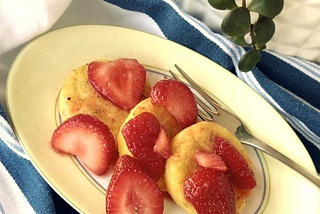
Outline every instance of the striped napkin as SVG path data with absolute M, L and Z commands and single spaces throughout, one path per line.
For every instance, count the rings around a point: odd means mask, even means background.
M 262 59 L 253 71 L 245 73 L 239 71 L 237 66 L 240 56 L 245 52 L 242 48 L 235 45 L 227 38 L 208 29 L 204 24 L 182 11 L 173 1 L 167 0 L 107 0 L 99 2 L 107 8 L 112 5 L 128 11 L 145 14 L 154 21 L 165 37 L 189 48 L 213 60 L 247 83 L 273 106 L 275 107 L 296 132 L 312 157 L 318 171 L 320 171 L 320 66 L 314 63 L 297 58 L 281 55 L 267 51 L 262 52 Z M 3 106 L 0 106 L 0 213 L 76 213 L 76 211 L 63 201 L 45 182 L 32 165 L 13 132 L 5 114 Z M 0 19 L 3 15 L 0 8 Z M 74 14 L 77 11 L 68 11 Z M 124 17 L 119 15 L 118 20 Z M 102 20 L 101 16 L 96 19 Z M 50 7 L 52 11 L 55 7 Z

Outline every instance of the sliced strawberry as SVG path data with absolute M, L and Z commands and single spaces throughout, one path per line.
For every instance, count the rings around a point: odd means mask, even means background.
M 120 174 L 125 170 L 130 170 L 132 169 L 142 171 L 142 169 L 140 165 L 137 160 L 132 157 L 128 155 L 123 155 L 118 158 L 114 167 L 114 169 L 113 173 L 112 178 L 110 181 L 108 189 L 110 187 L 111 187 L 116 179 L 116 177 Z
M 92 116 L 83 114 L 79 114 L 70 118 L 62 123 L 54 132 L 51 140 L 51 144 L 53 149 L 59 152 L 68 153 L 77 156 L 93 173 L 100 174 L 104 173 L 111 163 L 116 151 L 114 138 L 109 129 L 108 126 L 96 118 Z
M 226 172 L 227 170 L 227 168 L 225 164 L 219 155 L 205 151 L 198 151 L 194 154 L 194 158 L 199 166 L 206 168 L 210 168 L 219 171 Z
M 154 152 L 158 153 L 159 154 L 163 157 L 167 159 L 173 154 L 170 145 L 170 140 L 164 129 L 165 128 L 160 127 L 160 132 L 156 141 L 155 144 L 154 149 L 153 147 Z
M 164 207 L 164 202 L 163 198 L 162 193 L 155 181 L 151 178 L 138 167 L 137 168 L 138 164 L 135 159 L 127 155 L 120 156 L 115 166 L 115 171 L 112 177 L 107 189 L 106 204 L 106 210 L 108 214 L 125 214 L 138 213 L 155 214 L 159 214 L 163 213 Z
M 236 210 L 235 201 L 233 192 L 232 187 L 226 175 L 226 173 L 207 168 L 203 168 L 191 175 L 185 182 L 183 187 L 186 199 L 193 205 L 196 210 L 198 214 L 222 214 L 220 213 L 229 214 L 235 214 Z
M 88 66 L 88 77 L 89 81 L 93 88 L 105 98 L 111 101 L 115 105 L 125 109 L 130 109 L 134 107 L 140 100 L 145 86 L 146 76 L 146 70 L 137 60 L 133 59 L 118 59 L 111 62 L 99 62 L 95 61 L 90 63 Z
M 196 102 L 194 96 L 192 92 L 186 85 L 181 82 L 175 80 L 169 79 L 165 79 L 156 83 L 151 90 L 150 96 L 151 104 L 156 105 L 165 106 L 170 113 L 176 118 L 182 129 L 196 123 L 198 111 Z
M 158 138 L 160 131 L 160 124 L 156 117 L 152 113 L 144 112 L 129 121 L 122 128 L 121 132 L 126 142 L 127 146 L 129 150 L 138 161 L 141 166 L 146 173 L 156 181 L 158 181 L 163 174 L 164 170 L 165 160 L 160 154 L 156 153 L 153 149 Z
M 236 187 L 245 190 L 249 190 L 253 189 L 256 185 L 255 175 L 254 174 L 252 170 L 248 165 L 247 161 L 244 158 L 228 140 L 218 137 L 215 140 L 215 153 L 220 156 L 225 163 L 227 167 L 227 173 L 232 184 Z
M 118 174 L 122 172 L 125 169 L 134 169 L 141 170 L 141 168 L 138 162 L 132 157 L 128 155 L 123 155 L 119 157 L 114 167 L 114 174 Z

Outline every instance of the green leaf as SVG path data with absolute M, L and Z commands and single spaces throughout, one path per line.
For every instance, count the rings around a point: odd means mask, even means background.
M 245 40 L 244 36 L 240 36 L 236 37 L 233 39 L 234 43 L 240 46 L 244 47 L 248 47 L 249 45 Z
M 251 23 L 249 10 L 243 7 L 238 7 L 233 9 L 226 15 L 222 21 L 221 26 L 222 31 L 227 35 L 232 37 L 243 36 L 251 31 Z
M 220 10 L 226 10 L 226 9 L 230 10 L 237 7 L 235 0 L 208 0 L 209 4 L 214 8 Z
M 247 72 L 253 69 L 255 65 L 259 62 L 261 58 L 261 54 L 259 50 L 253 49 L 251 49 L 242 56 L 239 62 L 238 66 L 241 71 L 246 72 Z
M 275 25 L 272 19 L 268 17 L 259 17 L 259 18 L 255 24 L 254 25 L 253 29 L 255 36 L 254 35 L 254 40 L 256 44 L 258 47 L 262 45 L 267 43 L 273 36 L 275 32 Z
M 252 0 L 249 4 L 247 8 L 251 11 L 256 12 L 264 16 L 268 17 L 272 17 L 272 18 L 276 16 L 282 11 L 284 3 L 284 0 Z

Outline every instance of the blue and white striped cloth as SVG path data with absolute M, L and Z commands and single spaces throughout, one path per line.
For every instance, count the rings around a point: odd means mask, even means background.
M 249 85 L 270 103 L 286 120 L 294 129 L 309 152 L 319 173 L 320 171 L 320 73 L 320 66 L 314 63 L 292 57 L 281 55 L 267 51 L 263 52 L 262 59 L 252 72 L 243 73 L 239 71 L 237 66 L 240 56 L 244 53 L 243 49 L 235 45 L 227 38 L 219 34 L 214 33 L 199 21 L 183 12 L 173 1 L 167 0 L 105 0 L 104 6 L 108 7 L 112 4 L 129 11 L 133 11 L 145 14 L 154 21 L 165 37 L 189 48 L 213 60 L 237 76 Z M 46 183 L 31 164 L 14 134 L 9 124 L 2 107 L 0 107 L 0 213 L 77 213 L 64 202 Z

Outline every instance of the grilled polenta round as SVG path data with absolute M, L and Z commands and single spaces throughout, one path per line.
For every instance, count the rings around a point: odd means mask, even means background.
M 174 137 L 171 142 L 171 147 L 173 154 L 167 161 L 164 175 L 164 179 L 167 190 L 177 204 L 189 214 L 195 214 L 197 213 L 192 204 L 188 202 L 184 196 L 183 186 L 188 177 L 196 171 L 198 167 L 197 163 L 194 158 L 195 151 L 203 150 L 209 152 L 213 152 L 214 144 L 213 138 L 220 137 L 230 141 L 246 160 L 250 168 L 252 169 L 252 163 L 246 150 L 234 135 L 233 135 L 225 128 L 217 124 L 210 122 L 199 122 L 183 130 Z M 236 204 L 237 212 L 239 212 L 245 204 L 247 198 L 250 196 L 251 192 L 243 192 L 235 188 L 233 188 Z
M 120 128 L 124 121 L 127 117 L 130 111 L 116 106 L 108 100 L 104 98 L 94 90 L 89 82 L 87 73 L 88 65 L 89 64 L 85 64 L 74 70 L 66 80 L 60 92 L 58 99 L 58 106 L 61 119 L 63 121 L 73 116 L 81 113 L 84 114 L 88 114 L 96 117 L 103 122 L 109 127 L 111 132 L 114 136 L 116 140 L 116 138 Z M 142 99 L 143 99 L 149 96 L 150 92 L 150 84 L 146 80 L 146 84 Z

